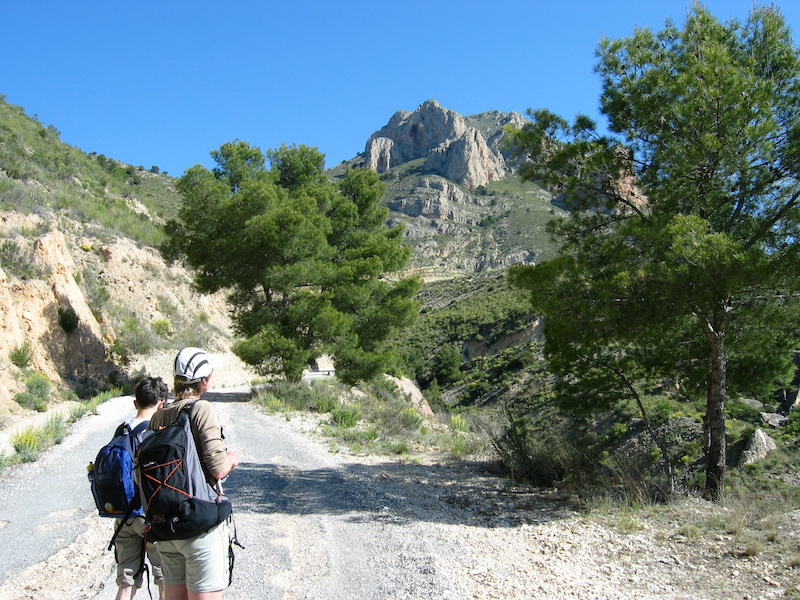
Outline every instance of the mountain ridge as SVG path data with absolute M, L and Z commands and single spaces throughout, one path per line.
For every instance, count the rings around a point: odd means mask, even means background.
M 364 152 L 329 171 L 334 176 L 340 176 L 350 167 L 368 168 L 378 173 L 387 186 L 384 202 L 391 211 L 390 224 L 406 226 L 405 240 L 413 249 L 410 271 L 429 280 L 462 276 L 517 264 L 530 264 L 552 255 L 553 245 L 545 229 L 546 222 L 562 210 L 553 203 L 552 196 L 534 183 L 522 181 L 517 172 L 517 159 L 507 145 L 507 129 L 521 127 L 526 121 L 519 113 L 487 112 L 465 117 L 443 107 L 436 100 L 427 100 L 413 112 L 398 111 L 366 141 Z
M 212 350 L 227 351 L 235 338 L 224 295 L 200 296 L 193 290 L 189 273 L 179 265 L 167 265 L 156 249 L 162 238 L 161 224 L 176 215 L 181 201 L 172 179 L 156 170 L 127 165 L 93 152 L 87 153 L 63 143 L 55 126 L 46 127 L 0 97 L 0 233 L 4 249 L 0 266 L 0 366 L 8 375 L 0 389 L 0 416 L 27 412 L 13 398 L 25 392 L 32 373 L 42 373 L 52 382 L 82 395 L 137 375 L 137 356 L 159 349 L 194 344 L 209 344 Z M 548 196 L 533 186 L 522 186 L 502 151 L 503 127 L 518 117 L 492 112 L 465 118 L 430 101 L 423 103 L 428 130 L 436 131 L 438 118 L 449 119 L 451 127 L 429 137 L 427 154 L 390 167 L 380 175 L 388 187 L 385 201 L 391 210 L 390 224 L 406 226 L 406 239 L 415 253 L 408 270 L 431 280 L 452 278 L 534 260 L 542 254 L 525 247 L 528 236 L 520 234 L 515 241 L 509 220 L 524 221 L 526 199 L 535 198 L 538 228 L 552 209 Z M 505 166 L 499 179 L 477 187 L 456 183 L 435 171 L 451 168 L 454 163 L 472 160 L 467 147 L 448 150 L 468 133 L 487 159 Z M 421 115 L 399 111 L 391 120 L 408 129 Z M 21 367 L 14 364 L 10 355 L 30 344 L 30 363 Z M 73 311 L 78 320 L 75 331 L 65 331 L 59 320 L 63 311 Z M 364 153 L 347 164 L 327 171 L 335 179 L 345 168 L 364 165 Z M 56 391 L 50 391 L 50 401 L 59 402 Z M 432 149 L 440 164 L 429 158 Z

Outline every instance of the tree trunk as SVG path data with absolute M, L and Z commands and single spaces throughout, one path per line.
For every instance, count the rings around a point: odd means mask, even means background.
M 724 491 L 724 477 L 726 465 L 725 405 L 727 390 L 727 360 L 722 329 L 715 329 L 711 327 L 708 333 L 708 337 L 710 344 L 710 376 L 707 391 L 707 400 L 705 420 L 707 428 L 706 469 L 706 478 L 704 496 L 710 500 L 717 501 L 721 499 Z

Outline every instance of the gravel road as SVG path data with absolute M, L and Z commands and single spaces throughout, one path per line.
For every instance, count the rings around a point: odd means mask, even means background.
M 230 448 L 239 452 L 243 464 L 226 481 L 226 490 L 234 505 L 236 525 L 244 549 L 237 550 L 233 584 L 225 593 L 228 600 L 294 599 L 355 600 L 504 598 L 509 599 L 656 599 L 779 598 L 800 596 L 797 568 L 769 549 L 756 557 L 733 553 L 734 541 L 722 535 L 690 540 L 676 533 L 690 512 L 717 511 L 715 506 L 695 500 L 675 507 L 671 516 L 622 531 L 617 527 L 575 512 L 556 492 L 520 489 L 485 469 L 485 465 L 356 457 L 331 452 L 311 421 L 268 414 L 245 402 L 246 388 L 215 391 L 207 397 L 216 403 Z M 74 425 L 68 438 L 33 464 L 23 465 L 0 477 L 0 600 L 114 599 L 113 556 L 105 550 L 113 528 L 110 521 L 96 517 L 85 476 L 85 466 L 119 422 L 133 413 L 130 397 L 110 401 Z M 800 552 L 796 512 L 775 538 Z

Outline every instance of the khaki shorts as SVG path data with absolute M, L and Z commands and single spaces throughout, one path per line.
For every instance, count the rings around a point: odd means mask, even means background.
M 188 591 L 195 593 L 205 593 L 225 590 L 228 584 L 228 561 L 230 542 L 228 521 L 226 520 L 208 531 L 186 540 L 164 540 L 157 543 L 163 574 L 164 585 L 185 585 Z
M 145 526 L 145 520 L 141 517 L 136 517 L 127 521 L 118 534 L 115 541 L 115 557 L 117 565 L 117 577 L 116 582 L 118 586 L 124 584 L 141 588 L 143 573 L 134 578 L 141 565 L 141 557 L 143 537 Z M 158 552 L 153 543 L 148 543 L 146 552 L 152 576 L 157 585 L 161 583 L 162 575 L 161 563 Z M 115 531 L 121 520 L 114 520 Z

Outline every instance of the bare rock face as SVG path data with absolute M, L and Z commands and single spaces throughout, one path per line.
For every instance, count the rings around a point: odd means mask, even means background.
M 759 428 L 754 433 L 746 448 L 740 457 L 739 466 L 741 466 L 757 462 L 765 458 L 769 453 L 778 449 L 776 442 L 765 433 L 763 429 Z
M 479 116 L 483 127 L 478 127 L 480 132 L 481 129 L 485 130 L 484 136 L 489 147 L 493 152 L 506 158 L 509 151 L 503 144 L 505 128 L 520 129 L 528 122 L 523 115 L 517 112 L 506 113 L 498 111 L 489 111 Z M 469 127 L 474 122 L 473 118 L 466 118 Z M 507 163 L 506 167 L 511 167 Z
M 442 108 L 435 100 L 429 100 L 421 105 L 414 113 L 399 111 L 392 117 L 387 125 L 370 137 L 365 147 L 365 161 L 367 167 L 378 173 L 383 173 L 396 166 L 420 158 L 426 158 L 425 166 L 426 170 L 473 189 L 493 181 L 501 180 L 506 172 L 506 165 L 499 150 L 491 148 L 484 137 L 477 129 L 468 127 L 464 118 L 452 111 Z M 494 148 L 500 147 L 495 139 Z
M 425 165 L 425 169 L 472 189 L 503 179 L 506 171 L 505 162 L 501 154 L 491 151 L 484 137 L 475 129 L 469 129 L 459 139 L 447 145 L 440 146 L 429 153 Z
M 423 217 L 427 219 L 449 221 L 457 223 L 472 224 L 476 223 L 476 217 L 470 214 L 466 207 L 470 202 L 469 197 L 457 186 L 447 180 L 435 177 L 424 177 L 412 193 L 389 201 L 388 205 L 390 209 L 400 212 L 412 217 Z
M 467 128 L 463 118 L 455 112 L 442 108 L 435 100 L 429 100 L 421 105 L 414 113 L 399 111 L 393 115 L 388 124 L 369 138 L 366 147 L 367 164 L 379 173 L 397 165 L 426 156 L 430 150 L 459 138 L 466 132 Z
M 0 270 L 0 356 L 6 357 L 17 348 L 28 345 L 31 352 L 31 368 L 56 382 L 66 379 L 81 380 L 107 380 L 111 370 L 101 329 L 75 280 L 76 269 L 71 257 L 64 234 L 58 231 L 52 231 L 34 241 L 33 260 L 43 272 L 48 273 L 47 279 L 22 280 L 9 277 Z M 21 382 L 10 379 L 0 389 L 0 407 L 12 413 L 20 412 L 20 407 L 10 400 L 20 390 Z M 73 310 L 78 319 L 77 327 L 68 333 L 60 325 L 59 310 Z
M 415 383 L 406 377 L 399 378 L 389 375 L 383 375 L 386 379 L 394 383 L 401 392 L 406 395 L 415 410 L 424 418 L 431 421 L 435 416 L 427 401 Z
M 110 372 L 102 330 L 75 279 L 76 267 L 69 252 L 64 234 L 58 231 L 52 231 L 34 243 L 34 260 L 52 271 L 49 279 L 50 295 L 42 297 L 41 313 L 48 318 L 36 321 L 44 328 L 37 336 L 47 348 L 49 357 L 59 368 L 61 377 L 106 380 Z M 66 333 L 59 324 L 59 310 L 73 310 L 78 318 L 78 326 L 74 331 Z
M 229 352 L 233 337 L 228 307 L 224 294 L 201 295 L 192 288 L 190 276 L 180 265 L 166 265 L 157 250 L 141 246 L 123 237 L 107 242 L 73 234 L 79 227 L 66 221 L 46 223 L 34 216 L 0 211 L 0 236 L 19 246 L 21 255 L 30 256 L 39 273 L 38 278 L 24 279 L 0 268 L 0 372 L 0 423 L 9 415 L 16 417 L 30 413 L 14 401 L 14 395 L 25 390 L 25 374 L 10 359 L 11 353 L 25 345 L 30 346 L 31 358 L 27 370 L 40 373 L 61 389 L 71 383 L 105 384 L 121 370 L 131 377 L 144 373 L 170 378 L 170 364 L 178 347 L 190 343 L 196 323 L 201 324 L 203 345 L 221 357 L 217 385 L 240 385 L 256 377 Z M 174 332 L 161 340 L 162 350 L 142 356 L 132 353 L 125 364 L 117 364 L 111 350 L 121 332 L 115 332 L 111 321 L 120 321 L 117 310 L 124 313 L 126 322 L 137 322 L 143 335 L 155 336 L 150 327 L 158 320 L 169 324 Z M 77 318 L 77 328 L 67 333 L 60 324 L 59 310 L 73 310 Z M 99 309 L 96 297 L 92 308 L 92 290 L 106 294 L 108 299 Z M 50 231 L 37 236 L 30 232 L 50 226 Z
M 394 145 L 394 141 L 386 137 L 372 137 L 367 143 L 366 156 L 367 154 L 367 168 L 378 173 L 387 172 L 392 165 L 392 152 Z

